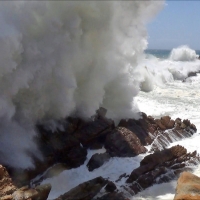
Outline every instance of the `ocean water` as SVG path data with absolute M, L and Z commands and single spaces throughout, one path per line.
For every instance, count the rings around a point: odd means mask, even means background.
M 148 92 L 140 91 L 138 95 L 135 98 L 134 104 L 137 104 L 140 111 L 157 118 L 167 115 L 171 116 L 172 119 L 179 117 L 183 119 L 188 119 L 197 126 L 197 132 L 190 138 L 184 138 L 181 140 L 171 143 L 169 147 L 179 144 L 185 147 L 190 153 L 196 150 L 200 154 L 200 148 L 199 144 L 200 138 L 200 91 L 199 87 L 200 81 L 200 74 L 197 74 L 197 76 L 191 77 L 185 79 L 186 72 L 192 71 L 200 69 L 200 60 L 196 59 L 192 61 L 173 61 L 170 57 L 170 53 L 174 51 L 182 51 L 185 56 L 185 47 L 190 55 L 186 55 L 187 59 L 191 60 L 192 54 L 194 50 L 184 46 L 179 48 L 168 51 L 168 56 L 165 60 L 162 55 L 163 52 L 157 52 L 158 58 L 154 55 L 145 57 L 145 58 L 140 65 L 145 65 L 149 74 L 154 77 L 153 88 L 152 90 Z M 52 190 L 49 197 L 50 200 L 78 185 L 78 184 L 96 177 L 101 176 L 115 182 L 122 173 L 130 174 L 134 168 L 138 167 L 141 160 L 144 156 L 148 155 L 148 153 L 132 158 L 112 158 L 100 168 L 96 169 L 92 172 L 88 172 L 86 165 L 92 155 L 97 152 L 103 152 L 106 150 L 104 149 L 96 151 L 89 151 L 87 159 L 84 164 L 78 168 L 65 171 L 55 177 L 43 181 L 43 183 L 52 183 Z M 171 182 L 155 185 L 139 193 L 135 196 L 131 196 L 128 192 L 127 196 L 132 199 L 149 200 L 157 199 L 156 200 L 164 199 L 166 200 L 173 199 L 175 192 L 176 184 L 176 180 L 169 181 Z M 121 186 L 125 184 L 125 180 L 123 177 L 122 180 L 116 184 L 119 190 L 124 191 Z M 200 166 L 194 166 L 193 173 L 200 176 Z M 178 72 L 183 75 L 176 76 Z M 162 80 L 162 76 L 166 76 L 164 80 Z M 177 55 L 178 57 L 182 57 L 181 55 Z M 161 80 L 163 81 L 161 85 Z
M 200 71 L 200 60 L 197 59 L 199 52 L 193 50 L 186 46 L 176 47 L 171 50 L 162 51 L 158 50 L 145 50 L 148 46 L 146 24 L 164 7 L 164 1 L 158 1 L 15 1 L 0 1 L 0 8 L 0 138 L 0 156 L 1 164 L 8 165 L 12 167 L 25 169 L 34 167 L 30 153 L 42 160 L 42 156 L 33 140 L 37 133 L 34 125 L 39 122 L 47 124 L 48 128 L 57 128 L 61 125 L 56 121 L 72 115 L 86 119 L 90 118 L 100 106 L 105 107 L 108 111 L 107 116 L 117 121 L 122 118 L 139 118 L 138 112 L 142 111 L 154 117 L 160 117 L 164 115 L 169 115 L 173 118 L 179 117 L 183 119 L 187 118 L 198 127 L 198 131 L 193 137 L 172 143 L 171 145 L 180 144 L 186 147 L 190 151 L 196 150 L 200 153 L 198 142 L 200 127 L 200 108 L 199 103 L 200 93 L 199 88 L 200 76 L 186 78 L 190 72 Z M 45 179 L 42 183 L 52 183 L 52 189 L 49 198 L 51 200 L 66 192 L 77 185 L 100 175 L 114 181 L 123 173 L 129 174 L 134 168 L 138 167 L 141 160 L 146 154 L 131 158 L 112 158 L 103 166 L 90 173 L 84 164 L 78 168 L 64 171 L 53 178 Z M 155 185 L 136 196 L 141 199 L 171 199 L 175 191 L 176 180 L 162 185 Z M 200 170 L 197 165 L 193 172 L 200 176 Z M 116 184 L 118 188 L 125 183 L 125 178 Z M 95 151 L 88 151 L 87 162 Z M 100 153 L 106 150 L 101 148 Z

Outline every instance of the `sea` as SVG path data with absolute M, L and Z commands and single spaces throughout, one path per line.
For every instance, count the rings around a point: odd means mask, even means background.
M 182 145 L 190 152 L 196 150 L 200 154 L 200 103 L 200 76 L 198 72 L 195 77 L 190 75 L 200 71 L 199 52 L 186 45 L 175 47 L 169 50 L 148 50 L 148 35 L 146 26 L 166 5 L 164 0 L 154 1 L 75 1 L 0 1 L 0 164 L 15 168 L 26 169 L 34 168 L 34 163 L 30 154 L 42 160 L 42 155 L 34 139 L 38 133 L 35 127 L 37 123 L 42 123 L 53 132 L 57 129 L 61 129 L 59 122 L 70 116 L 80 117 L 86 120 L 92 117 L 101 106 L 107 109 L 107 117 L 114 119 L 116 124 L 121 118 L 140 118 L 139 112 L 143 112 L 156 118 L 168 115 L 173 119 L 179 118 L 188 119 L 197 126 L 197 132 L 190 138 L 184 138 L 180 141 L 175 140 L 169 147 L 178 144 Z M 112 158 L 102 166 L 92 172 L 88 171 L 86 164 L 93 154 L 99 152 L 105 152 L 105 148 L 97 151 L 88 150 L 87 159 L 84 164 L 78 168 L 63 171 L 59 175 L 46 179 L 41 183 L 49 183 L 53 186 L 48 199 L 51 200 L 68 191 L 79 184 L 99 176 L 115 181 L 123 173 L 129 174 L 138 167 L 140 162 L 148 153 L 131 158 Z M 172 180 L 171 182 L 153 186 L 134 196 L 126 195 L 133 199 L 173 199 L 177 180 Z M 193 172 L 200 177 L 200 166 L 194 166 Z M 120 182 L 116 183 L 119 190 L 126 180 L 122 178 Z
M 200 91 L 199 87 L 200 83 L 200 73 L 195 76 L 186 78 L 185 73 L 190 67 L 190 71 L 200 70 L 200 60 L 196 59 L 200 51 L 195 51 L 185 46 L 180 47 L 172 50 L 145 50 L 145 59 L 141 65 L 145 64 L 149 73 L 156 79 L 165 75 L 169 79 L 162 80 L 162 84 L 156 81 L 154 87 L 150 92 L 140 91 L 139 93 L 135 98 L 134 104 L 137 103 L 139 110 L 158 119 L 163 116 L 168 115 L 173 119 L 179 118 L 184 119 L 188 119 L 197 126 L 197 132 L 192 137 L 179 140 L 174 139 L 173 143 L 169 144 L 168 148 L 178 144 L 184 146 L 188 152 L 192 152 L 196 150 L 200 154 L 200 147 L 199 143 L 200 139 Z M 49 198 L 49 200 L 53 199 L 83 182 L 92 179 L 96 177 L 101 176 L 112 181 L 116 181 L 121 174 L 130 174 L 132 170 L 138 167 L 140 162 L 148 153 L 131 158 L 111 158 L 109 161 L 99 168 L 91 172 L 88 171 L 86 164 L 94 153 L 101 153 L 105 152 L 105 149 L 98 150 L 89 150 L 85 164 L 78 168 L 64 171 L 62 173 L 55 177 L 44 180 L 42 183 L 49 183 L 53 186 Z M 177 180 L 177 178 L 167 183 L 156 184 L 149 188 L 142 191 L 135 196 L 131 196 L 130 193 L 126 193 L 130 199 L 147 200 L 172 200 L 174 197 Z M 198 166 L 193 166 L 193 174 L 200 176 L 200 165 Z M 121 181 L 116 183 L 119 191 L 123 189 L 119 186 L 125 185 L 125 177 Z M 155 75 L 155 67 L 159 69 L 159 74 Z M 174 74 L 174 76 L 169 78 L 169 72 Z M 172 57 L 172 52 L 179 58 Z M 196 57 L 194 60 L 193 56 L 194 51 Z M 150 145 L 146 148 L 150 149 Z M 184 55 L 179 55 L 180 53 Z

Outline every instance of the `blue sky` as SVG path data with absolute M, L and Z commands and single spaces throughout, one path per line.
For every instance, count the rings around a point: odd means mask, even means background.
M 190 1 L 192 0 L 184 1 L 174 1 L 170 0 L 165 2 L 166 4 L 161 12 L 148 24 L 147 29 L 149 37 L 148 40 L 149 44 L 148 49 L 171 49 L 178 46 L 183 45 L 187 45 L 192 48 L 196 50 L 200 50 L 200 1 Z

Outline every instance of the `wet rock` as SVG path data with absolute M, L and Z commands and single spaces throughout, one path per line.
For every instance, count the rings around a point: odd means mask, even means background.
M 107 181 L 101 177 L 97 177 L 97 178 L 91 180 L 83 183 L 77 186 L 66 193 L 55 199 L 58 200 L 75 200 L 73 199 L 80 200 L 88 200 L 93 198 L 107 183 Z
M 114 192 L 117 188 L 115 184 L 111 181 L 108 181 L 108 183 L 105 188 L 106 191 L 109 192 Z
M 45 184 L 47 185 L 36 186 L 38 187 L 34 188 L 23 187 L 19 189 L 12 194 L 12 198 L 15 200 L 29 200 L 27 199 L 36 200 L 45 200 L 47 199 L 51 189 L 51 185 L 49 184 Z
M 191 153 L 187 153 L 187 150 L 183 147 L 179 145 L 175 146 L 170 148 L 171 149 L 167 149 L 160 151 L 154 152 L 154 153 L 147 156 L 140 162 L 140 167 L 137 168 L 133 170 L 133 171 L 129 177 L 126 182 L 131 184 L 129 185 L 132 190 L 133 190 L 135 194 L 142 190 L 147 188 L 156 183 L 161 183 L 169 181 L 173 179 L 174 178 L 185 169 L 195 165 L 199 163 L 200 159 L 199 154 L 198 156 L 196 152 Z
M 137 120 L 133 119 L 123 119 L 120 121 L 118 126 L 120 127 L 124 127 L 130 130 L 131 131 L 139 138 L 142 145 L 147 145 L 151 143 L 152 141 L 151 137 L 149 136 L 149 132 L 152 133 L 153 133 L 157 130 L 157 126 L 153 118 L 151 117 L 146 117 L 148 116 L 144 113 L 141 113 L 141 119 Z
M 197 130 L 194 124 L 191 124 L 189 120 L 183 120 L 183 121 L 179 118 L 175 119 L 177 120 L 173 120 L 168 116 L 164 116 L 159 119 L 155 119 L 151 116 L 147 116 L 145 113 L 141 113 L 141 119 L 137 120 L 133 119 L 126 119 L 128 120 L 123 119 L 120 121 L 119 126 L 124 127 L 132 131 L 140 140 L 141 144 L 145 146 L 146 145 L 152 144 L 151 152 L 152 151 L 161 150 L 166 148 L 171 143 L 174 141 L 179 140 L 186 137 L 189 137 L 194 134 Z
M 89 171 L 93 171 L 95 169 L 100 167 L 101 166 L 110 159 L 110 155 L 108 153 L 104 153 L 100 154 L 97 153 L 93 155 L 89 161 L 87 165 Z
M 162 125 L 163 124 L 165 124 L 166 128 L 170 128 L 169 129 L 156 131 L 154 134 L 155 139 L 153 141 L 151 147 L 151 152 L 153 151 L 165 149 L 169 144 L 173 142 L 181 139 L 187 137 L 191 137 L 197 130 L 194 124 L 191 124 L 189 120 L 183 120 L 183 121 L 179 118 L 178 118 L 174 121 L 169 118 L 171 117 L 164 116 L 166 117 L 161 118 Z M 170 122 L 169 120 L 170 119 Z
M 113 129 L 114 125 L 114 123 L 112 120 L 104 119 L 98 119 L 94 121 L 90 121 L 86 123 L 85 124 L 82 128 L 74 133 L 74 135 L 80 142 L 83 146 L 90 147 L 94 142 L 98 141 L 98 139 L 102 140 L 103 143 L 104 141 L 106 136 L 109 131 Z
M 117 127 L 117 128 L 108 134 L 106 139 L 105 146 L 105 147 L 110 155 L 112 156 L 125 157 L 132 157 L 137 155 L 141 153 L 145 153 L 147 150 L 141 143 L 138 137 L 131 131 L 126 128 L 122 127 Z
M 182 172 L 180 176 L 177 183 L 176 192 L 174 199 L 175 200 L 196 200 L 200 199 L 200 178 L 197 176 L 196 176 L 189 172 Z

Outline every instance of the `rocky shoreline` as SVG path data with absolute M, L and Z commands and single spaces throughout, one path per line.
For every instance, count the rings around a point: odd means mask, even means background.
M 0 166 L 0 195 L 0 199 L 5 200 L 23 200 L 27 199 L 32 200 L 46 200 L 51 189 L 51 185 L 40 185 L 41 181 L 57 174 L 49 172 L 42 176 L 34 182 L 31 180 L 48 169 L 50 167 L 54 165 L 58 173 L 65 170 L 81 166 L 86 160 L 88 149 L 98 149 L 105 148 L 107 152 L 99 154 L 94 154 L 87 164 L 88 170 L 92 171 L 100 167 L 107 162 L 113 157 L 133 157 L 148 152 L 146 145 L 151 145 L 150 154 L 142 159 L 138 168 L 134 169 L 131 174 L 123 174 L 117 179 L 126 178 L 126 183 L 122 188 L 132 196 L 145 189 L 153 185 L 169 181 L 179 176 L 182 171 L 189 171 L 191 167 L 199 163 L 200 158 L 197 152 L 188 153 L 184 147 L 178 145 L 168 148 L 169 144 L 185 137 L 191 137 L 197 130 L 194 124 L 191 124 L 189 120 L 182 120 L 178 118 L 174 120 L 167 116 L 157 119 L 142 113 L 140 120 L 130 119 L 122 119 L 116 127 L 113 120 L 106 118 L 106 109 L 100 108 L 95 116 L 88 121 L 77 118 L 70 117 L 64 120 L 63 125 L 64 129 L 53 131 L 47 130 L 43 124 L 37 124 L 38 134 L 35 139 L 43 156 L 43 160 L 40 160 L 31 155 L 35 163 L 35 169 L 26 169 L 28 170 L 15 169 L 8 166 Z M 108 199 L 128 199 L 125 193 L 119 192 L 114 182 L 112 182 L 101 177 L 96 178 L 83 183 L 79 185 L 57 198 L 59 200 L 78 199 L 76 200 L 97 199 L 101 200 Z M 98 195 L 103 188 L 105 192 Z

